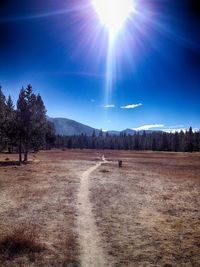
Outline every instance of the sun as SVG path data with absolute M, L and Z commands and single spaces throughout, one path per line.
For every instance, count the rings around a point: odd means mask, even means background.
M 101 22 L 108 30 L 110 35 L 114 37 L 123 27 L 125 23 L 134 11 L 135 7 L 134 4 L 134 0 L 92 0 L 92 3 L 95 10 Z

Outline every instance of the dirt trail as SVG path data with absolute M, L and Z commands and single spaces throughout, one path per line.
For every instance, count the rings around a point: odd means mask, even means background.
M 89 199 L 89 185 L 90 181 L 89 177 L 91 173 L 101 166 L 102 163 L 106 162 L 104 156 L 102 156 L 102 161 L 98 163 L 94 166 L 90 168 L 82 174 L 81 179 L 80 192 L 79 190 L 78 201 L 79 206 L 78 209 L 78 230 L 80 238 L 81 256 L 81 267 L 105 267 L 110 265 L 106 261 L 101 244 L 101 239 L 99 235 L 97 227 L 95 223 L 95 219 L 92 210 L 92 204 Z

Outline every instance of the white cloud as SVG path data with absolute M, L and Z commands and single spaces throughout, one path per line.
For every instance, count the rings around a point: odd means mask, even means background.
M 121 109 L 134 109 L 143 105 L 144 104 L 141 103 L 137 104 L 131 104 L 123 106 L 121 106 Z
M 183 131 L 185 132 L 186 131 L 186 127 L 183 125 L 175 125 L 171 126 L 165 126 L 163 130 L 164 132 L 173 133 Z
M 187 132 L 185 131 L 189 129 L 183 126 L 184 125 L 171 126 L 167 126 L 163 124 L 148 124 L 150 125 L 145 125 L 132 129 L 137 131 L 154 130 L 160 130 L 164 132 L 170 133 L 181 132 L 181 131 L 185 132 Z M 194 132 L 199 130 L 200 129 L 194 128 L 193 129 Z
M 109 105 L 105 105 L 104 108 L 114 108 L 116 106 L 112 104 L 107 104 Z
M 186 130 L 186 128 L 176 128 L 178 129 L 172 128 L 164 128 L 163 131 L 169 133 L 181 132 L 181 131 L 185 132 Z
M 181 132 L 181 131 L 185 132 L 190 129 L 188 128 L 164 128 L 163 131 L 166 132 L 170 133 Z M 193 132 L 196 132 L 200 130 L 197 128 L 193 128 Z
M 132 129 L 138 131 L 144 130 L 148 130 L 160 128 L 164 128 L 166 126 L 163 124 L 152 124 L 148 125 L 145 125 Z

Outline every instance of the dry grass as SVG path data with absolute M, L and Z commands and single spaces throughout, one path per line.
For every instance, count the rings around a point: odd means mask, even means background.
M 194 154 L 154 153 L 112 152 L 108 151 L 104 154 L 110 163 L 104 165 L 94 174 L 91 189 L 91 200 L 94 205 L 94 210 L 98 227 L 103 237 L 104 244 L 104 248 L 108 255 L 114 266 L 129 266 L 133 267 L 144 266 L 188 266 L 200 266 L 200 178 L 199 172 L 200 166 L 200 154 Z M 123 159 L 123 168 L 118 168 L 118 159 Z M 110 172 L 104 172 L 105 169 Z
M 35 253 L 39 253 L 45 249 L 44 245 L 40 243 L 38 234 L 35 227 L 34 227 L 30 225 L 25 225 L 14 229 L 9 233 L 3 233 L 0 238 L 0 253 L 2 261 L 16 257 L 21 255 Z
M 7 163 L 17 161 L 17 155 L 0 155 L 0 162 L 4 163 L 0 167 L 0 267 L 79 267 L 80 250 L 78 242 L 77 224 L 77 195 L 80 184 L 80 175 L 97 161 L 101 160 L 103 153 L 108 161 L 92 174 L 91 179 L 90 198 L 93 205 L 93 209 L 107 259 L 116 267 L 170 266 L 177 267 L 200 267 L 200 174 L 200 154 L 135 152 L 73 150 L 57 151 L 41 152 L 30 156 L 29 165 L 15 166 Z M 118 168 L 118 159 L 123 160 L 123 168 Z M 6 157 L 10 158 L 6 161 Z
M 79 152 L 73 151 L 51 151 L 30 155 L 30 161 L 28 165 L 16 166 L 0 166 L 0 245 L 1 249 L 0 258 L 0 266 L 19 266 L 23 267 L 32 266 L 54 266 L 59 267 L 78 266 L 79 256 L 79 248 L 76 224 L 77 211 L 76 209 L 77 193 L 79 189 L 80 175 L 89 167 L 94 158 L 98 158 L 98 154 L 88 155 L 80 150 Z M 30 221 L 36 224 L 37 233 L 31 236 L 32 230 L 28 231 L 26 227 L 20 227 L 23 225 L 29 225 Z M 17 155 L 9 155 L 10 160 L 14 161 L 17 159 Z M 38 252 L 30 252 L 39 249 L 41 244 L 46 248 Z M 5 161 L 5 155 L 0 155 L 0 161 Z M 15 255 L 14 250 L 19 250 Z M 34 235 L 38 238 L 33 239 Z

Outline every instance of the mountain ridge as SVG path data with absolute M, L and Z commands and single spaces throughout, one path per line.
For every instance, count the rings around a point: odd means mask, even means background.
M 47 117 L 48 120 L 54 124 L 55 130 L 57 135 L 61 135 L 64 136 L 64 135 L 68 136 L 85 134 L 88 136 L 92 136 L 93 133 L 100 134 L 98 133 L 102 130 L 101 129 L 97 129 L 92 127 L 76 121 L 71 119 L 59 117 L 55 118 L 49 117 Z M 138 131 L 128 128 L 127 129 L 120 131 L 112 130 L 104 132 L 109 134 L 116 135 L 120 135 L 121 133 L 125 133 L 128 135 L 133 135 L 138 132 L 142 133 L 144 131 Z M 147 131 L 144 132 L 154 132 L 153 131 Z

